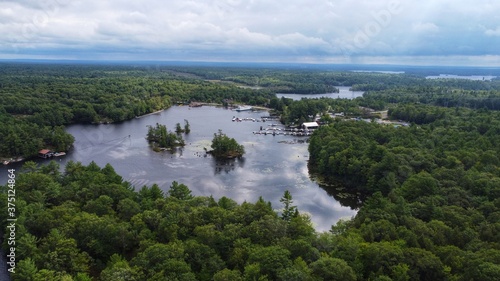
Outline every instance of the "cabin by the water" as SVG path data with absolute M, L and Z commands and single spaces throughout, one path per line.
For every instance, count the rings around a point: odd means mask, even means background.
M 43 159 L 49 158 L 53 156 L 54 156 L 54 152 L 53 152 L 48 149 L 43 149 L 38 152 L 38 156 L 41 158 L 45 158 Z
M 55 152 L 48 149 L 43 149 L 38 152 L 38 157 L 45 159 L 53 157 L 57 157 L 66 155 L 66 152 Z

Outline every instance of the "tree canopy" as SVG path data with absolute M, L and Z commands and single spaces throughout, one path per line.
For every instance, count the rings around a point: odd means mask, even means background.
M 237 143 L 237 141 L 233 138 L 228 137 L 226 134 L 222 133 L 222 130 L 219 130 L 219 132 L 214 134 L 212 141 L 211 147 L 212 149 L 211 154 L 218 158 L 229 158 L 242 157 L 245 152 L 244 146 Z
M 315 232 L 309 218 L 294 206 L 291 189 L 284 192 L 279 213 L 261 197 L 253 203 L 193 195 L 188 186 L 174 181 L 166 191 L 157 185 L 134 187 L 115 172 L 110 164 L 102 168 L 92 161 L 89 165 L 70 161 L 62 172 L 55 161 L 42 167 L 28 161 L 16 176 L 17 247 L 18 261 L 14 280 L 323 280 L 494 280 L 500 279 L 500 148 L 499 81 L 429 80 L 418 74 L 356 73 L 296 70 L 160 67 L 154 70 L 138 67 L 114 66 L 25 65 L 3 64 L 0 70 L 0 135 L 4 137 L 0 146 L 0 156 L 33 155 L 39 148 L 49 146 L 64 151 L 73 141 L 61 125 L 76 123 L 116 122 L 167 107 L 173 104 L 200 101 L 227 103 L 231 100 L 272 107 L 287 124 L 304 122 L 320 114 L 322 125 L 309 140 L 309 170 L 326 183 L 342 183 L 343 191 L 359 197 L 360 206 L 355 218 L 340 221 L 324 234 Z M 333 90 L 340 85 L 366 91 L 365 96 L 353 100 L 337 99 L 308 99 L 297 101 L 276 98 L 272 91 L 315 93 Z M 214 135 L 212 146 L 215 156 L 234 157 L 243 155 L 244 147 L 220 131 Z M 368 108 L 387 111 L 388 118 L 409 122 L 407 126 L 361 121 Z M 171 133 L 158 124 L 149 131 L 155 143 Z M 8 186 L 0 186 L 0 209 L 7 209 Z M 1 228 L 7 227 L 7 212 L 0 214 Z M 330 118 L 326 113 L 342 113 L 340 118 Z M 240 86 L 256 87 L 261 90 L 244 89 Z M 190 129 L 187 120 L 183 130 Z
M 167 130 L 166 126 L 161 124 L 157 123 L 155 127 L 151 126 L 148 126 L 148 131 L 146 139 L 147 139 L 149 143 L 154 147 L 152 148 L 156 150 L 165 149 L 172 149 L 179 146 L 184 146 L 185 144 L 184 140 L 181 135 L 172 132 Z

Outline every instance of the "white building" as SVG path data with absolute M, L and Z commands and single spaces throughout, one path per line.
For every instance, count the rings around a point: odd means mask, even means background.
M 311 130 L 313 129 L 317 129 L 319 126 L 320 125 L 316 122 L 304 122 L 302 125 L 303 129 Z

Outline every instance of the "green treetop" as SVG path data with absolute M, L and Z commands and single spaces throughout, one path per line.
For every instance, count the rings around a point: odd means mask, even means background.
M 214 135 L 211 146 L 213 155 L 218 158 L 228 158 L 241 157 L 245 153 L 244 146 L 237 143 L 234 138 L 229 138 L 225 133 L 224 135 L 220 129 L 219 132 Z

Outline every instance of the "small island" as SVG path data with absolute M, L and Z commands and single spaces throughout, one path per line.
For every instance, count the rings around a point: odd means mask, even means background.
M 175 130 L 177 134 L 186 133 L 184 134 L 189 134 L 191 130 L 190 131 L 190 126 L 189 121 L 185 119 L 184 129 L 182 128 L 180 123 L 177 123 L 176 126 L 176 130 Z
M 229 159 L 232 158 L 238 158 L 242 157 L 245 152 L 244 146 L 237 143 L 234 138 L 230 138 L 220 130 L 216 134 L 215 132 L 212 142 L 211 147 L 213 150 L 209 152 L 215 157 L 220 159 L 223 158 Z
M 179 135 L 167 130 L 166 126 L 161 124 L 157 123 L 155 127 L 151 126 L 148 126 L 147 140 L 152 146 L 153 150 L 157 151 L 167 150 L 171 150 L 175 148 L 180 146 L 181 147 L 186 145 L 181 135 Z

